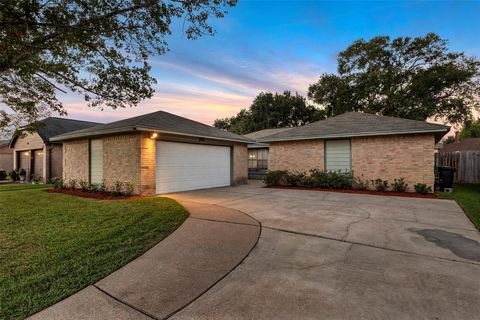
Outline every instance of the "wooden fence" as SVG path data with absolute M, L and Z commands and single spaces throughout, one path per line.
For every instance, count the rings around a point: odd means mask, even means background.
M 454 177 L 454 182 L 465 183 L 480 183 L 480 151 L 463 151 L 459 152 L 452 152 L 436 153 L 436 162 L 437 166 L 450 166 L 456 168 L 456 171 Z

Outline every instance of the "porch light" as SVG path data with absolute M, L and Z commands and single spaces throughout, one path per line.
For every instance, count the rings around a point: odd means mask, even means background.
M 152 133 L 151 138 L 153 139 L 157 138 L 158 134 L 156 133 Z
M 29 153 L 31 152 L 27 151 L 23 154 L 27 156 L 31 154 Z

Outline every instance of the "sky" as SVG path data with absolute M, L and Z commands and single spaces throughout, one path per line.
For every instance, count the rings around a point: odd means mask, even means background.
M 451 49 L 480 57 L 480 1 L 433 1 L 411 2 L 381 1 L 374 2 L 268 1 L 240 1 L 223 19 L 210 21 L 218 33 L 212 37 L 208 36 L 195 40 L 189 40 L 183 34 L 179 23 L 175 23 L 172 36 L 168 37 L 170 51 L 164 55 L 151 58 L 152 74 L 157 80 L 154 97 L 131 109 L 102 110 L 87 107 L 82 97 L 71 93 L 59 95 L 65 105 L 69 118 L 107 122 L 155 111 L 162 110 L 211 125 L 215 119 L 234 115 L 243 108 L 247 108 L 257 94 L 263 91 L 278 92 L 289 90 L 305 95 L 310 84 L 315 82 L 322 73 L 336 73 L 336 54 L 359 38 L 368 39 L 379 35 L 400 36 L 422 36 L 432 31 L 449 40 Z

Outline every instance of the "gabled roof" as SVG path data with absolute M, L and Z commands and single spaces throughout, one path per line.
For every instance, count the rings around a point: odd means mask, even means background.
M 260 142 L 287 141 L 332 138 L 352 137 L 359 136 L 371 136 L 400 134 L 427 133 L 434 133 L 437 141 L 449 131 L 450 127 L 442 125 L 407 119 L 375 115 L 366 113 L 354 112 L 348 112 L 340 115 L 315 122 L 299 127 L 294 128 L 259 139 Z
M 9 140 L 0 140 L 0 147 L 4 147 L 9 145 Z
M 254 142 L 251 139 L 225 131 L 191 120 L 162 111 L 155 112 L 114 122 L 60 135 L 52 139 L 54 141 L 60 141 L 88 137 L 125 132 L 140 131 L 152 131 L 160 133 L 181 135 L 219 140 L 233 141 L 245 143 Z
M 54 117 L 50 117 L 42 120 L 38 121 L 38 126 L 36 129 L 36 131 L 45 143 L 49 143 L 51 138 L 54 136 L 78 130 L 87 128 L 101 124 L 100 123 L 78 120 L 64 118 Z M 14 147 L 13 146 L 16 140 L 19 136 L 18 132 L 10 141 L 10 147 Z
M 440 152 L 446 152 L 467 151 L 480 151 L 480 138 L 476 138 L 472 137 L 473 138 L 468 138 L 462 139 L 458 142 L 448 143 L 450 144 L 444 144 L 442 148 L 441 147 Z
M 244 135 L 245 136 L 251 139 L 255 140 L 259 139 L 275 134 L 291 129 L 292 129 L 292 127 L 288 127 L 286 128 L 279 128 L 265 129 L 249 133 Z

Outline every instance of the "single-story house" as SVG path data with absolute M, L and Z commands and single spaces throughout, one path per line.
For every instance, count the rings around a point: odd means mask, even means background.
M 454 143 L 444 144 L 443 145 L 439 150 L 440 153 L 452 152 L 473 151 L 480 151 L 480 138 L 472 137 L 471 138 L 459 139 L 458 140 L 458 136 Z
M 52 140 L 56 142 L 63 142 L 64 148 L 63 160 L 65 181 L 72 179 L 81 180 L 94 184 L 99 184 L 103 181 L 108 188 L 112 187 L 116 181 L 133 183 L 135 194 L 160 194 L 213 187 L 227 186 L 247 182 L 247 144 L 254 141 L 245 137 L 228 132 L 194 121 L 162 111 L 143 115 L 56 136 Z
M 7 174 L 13 170 L 13 150 L 9 148 L 9 140 L 0 140 L 0 171 L 5 171 Z
M 271 135 L 287 130 L 292 128 L 282 128 L 264 129 L 247 134 L 243 135 L 248 138 L 256 141 L 255 143 L 248 144 L 248 175 L 249 179 L 261 179 L 265 173 L 268 169 L 268 155 L 269 147 L 268 143 L 262 143 L 258 142 L 259 140 Z
M 41 178 L 44 182 L 48 182 L 52 177 L 61 177 L 63 168 L 62 161 L 63 154 L 62 151 L 62 143 L 51 141 L 51 137 L 61 134 L 98 125 L 100 123 L 90 122 L 63 118 L 51 117 L 39 121 L 35 131 L 27 133 L 22 130 L 17 131 L 9 142 L 9 147 L 13 149 L 13 158 L 12 162 L 14 170 L 25 169 L 27 180 L 34 176 Z
M 449 126 L 418 121 L 357 112 L 349 112 L 300 127 L 293 128 L 259 139 L 259 142 L 269 143 L 269 156 L 268 165 L 270 170 L 285 170 L 303 172 L 313 169 L 341 171 L 353 171 L 354 175 L 368 181 L 379 178 L 391 182 L 395 179 L 403 177 L 409 185 L 409 191 L 413 191 L 414 183 L 425 183 L 433 188 L 434 182 L 434 146 L 449 130 Z

